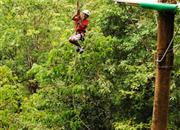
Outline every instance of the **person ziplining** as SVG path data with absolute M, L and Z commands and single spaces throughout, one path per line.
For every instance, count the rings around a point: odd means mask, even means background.
M 90 14 L 89 10 L 85 10 L 81 12 L 83 13 L 81 14 L 79 6 L 79 0 L 77 2 L 77 11 L 75 15 L 73 16 L 72 20 L 75 21 L 75 27 L 76 33 L 69 38 L 69 42 L 75 45 L 76 47 L 76 51 L 80 53 L 80 54 L 84 52 L 84 48 L 81 46 L 79 42 L 84 40 L 85 35 L 89 22 L 88 18 Z

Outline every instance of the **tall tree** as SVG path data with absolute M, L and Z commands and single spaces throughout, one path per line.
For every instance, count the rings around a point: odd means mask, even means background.
M 167 54 L 165 52 L 167 51 L 168 47 L 171 43 L 173 39 L 174 29 L 174 19 L 175 13 L 173 12 L 165 11 L 161 11 L 163 12 L 159 12 L 158 21 L 158 30 L 157 55 L 155 61 L 156 59 L 156 75 L 155 88 L 154 105 L 152 123 L 152 130 L 167 130 L 168 118 L 169 95 L 170 81 L 171 75 L 171 71 L 173 64 L 173 43 L 169 49 Z M 160 0 L 160 2 L 170 2 L 167 0 Z M 164 58 L 165 53 L 166 55 Z M 162 57 L 162 61 L 161 59 Z

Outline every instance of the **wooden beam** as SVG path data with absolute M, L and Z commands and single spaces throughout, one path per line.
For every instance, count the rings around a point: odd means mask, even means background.
M 156 0 L 145 0 L 147 1 L 141 0 L 115 0 L 115 2 L 120 3 L 131 4 L 129 5 L 139 6 L 143 8 L 156 10 L 159 11 L 174 11 L 178 10 L 179 6 L 180 6 L 179 4 L 175 4 L 163 3 L 159 2 Z

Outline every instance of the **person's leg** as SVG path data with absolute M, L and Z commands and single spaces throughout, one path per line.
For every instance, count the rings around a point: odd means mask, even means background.
M 81 35 L 80 40 L 83 41 L 84 41 L 85 34 L 84 33 L 80 33 L 80 37 Z M 84 48 L 82 46 L 79 51 L 80 53 L 80 54 L 84 52 Z
M 69 42 L 77 46 L 76 51 L 79 52 L 80 52 L 80 54 L 84 52 L 84 48 L 82 47 L 81 46 L 79 43 L 80 40 L 84 39 L 85 34 L 83 33 L 77 33 L 77 34 L 72 36 L 69 38 Z
M 71 43 L 78 47 L 81 47 L 78 41 L 74 40 L 70 38 L 69 41 Z
M 74 35 L 69 38 L 69 42 L 77 46 L 77 47 L 81 47 L 79 43 L 80 38 L 81 40 L 81 35 L 79 34 L 75 34 L 77 35 Z
M 78 52 L 83 49 L 80 48 L 82 48 L 80 44 L 79 43 L 79 42 L 81 38 L 81 34 L 77 33 L 77 34 L 72 36 L 69 38 L 69 42 L 73 44 L 77 47 L 76 50 Z

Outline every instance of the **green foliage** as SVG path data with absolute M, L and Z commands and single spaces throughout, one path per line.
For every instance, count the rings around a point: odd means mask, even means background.
M 21 106 L 20 106 L 24 93 L 24 89 L 23 91 L 22 85 L 21 85 L 17 82 L 17 78 L 16 76 L 12 74 L 12 72 L 8 67 L 4 66 L 0 66 L 0 116 L 0 127 L 3 128 L 8 128 L 10 124 L 12 124 L 15 122 L 16 118 L 16 117 L 21 110 Z
M 180 111 L 178 110 L 180 106 L 180 87 L 179 89 L 180 83 L 180 69 L 179 65 L 180 67 L 180 61 L 179 63 L 180 58 L 179 55 L 180 57 L 180 52 L 179 48 L 180 48 L 178 40 L 179 41 L 180 39 L 179 34 L 180 32 L 178 22 L 179 24 L 180 18 L 179 13 L 177 13 L 175 21 L 177 21 L 177 24 L 175 26 L 175 31 L 174 48 L 174 56 L 175 54 L 174 61 L 174 66 L 172 74 L 173 78 L 171 85 L 170 102 L 170 113 L 169 111 L 170 115 L 169 113 L 170 118 L 169 119 L 170 129 L 179 129 L 180 127 L 180 119 L 179 121 L 180 117 Z
M 156 21 L 152 12 L 141 9 L 128 6 L 116 5 L 110 0 L 87 0 L 81 1 L 81 8 L 91 10 L 90 23 L 86 36 L 85 41 L 80 43 L 85 47 L 85 52 L 81 55 L 75 52 L 74 46 L 68 43 L 68 39 L 74 32 L 74 25 L 70 18 L 76 10 L 76 0 L 70 0 L 63 1 L 55 0 L 15 0 L 1 0 L 0 5 L 0 71 L 0 128 L 14 130 L 20 129 L 25 130 L 61 130 L 65 129 L 70 130 L 108 130 L 112 129 L 121 130 L 143 130 L 150 129 L 152 110 L 154 82 L 155 78 L 153 61 L 156 39 Z M 174 129 L 179 128 L 179 99 L 179 79 L 180 75 L 179 66 L 179 49 L 175 53 L 175 59 L 171 89 L 170 99 L 169 128 Z M 180 39 L 177 37 L 174 43 L 176 47 Z M 179 16 L 174 20 L 179 22 Z

